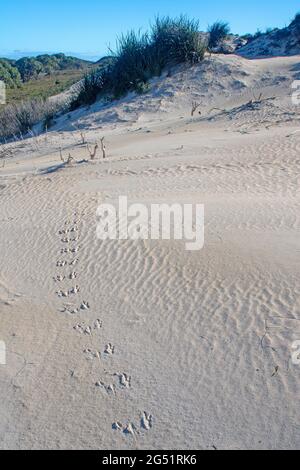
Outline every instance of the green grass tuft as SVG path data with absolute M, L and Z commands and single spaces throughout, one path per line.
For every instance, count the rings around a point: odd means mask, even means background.
M 208 27 L 209 38 L 208 45 L 209 49 L 212 49 L 221 45 L 224 40 L 228 36 L 230 32 L 230 28 L 228 23 L 226 22 L 218 21 Z

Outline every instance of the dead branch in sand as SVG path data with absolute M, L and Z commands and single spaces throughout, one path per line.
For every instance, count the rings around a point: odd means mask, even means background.
M 101 148 L 103 156 L 103 159 L 107 158 L 106 157 L 106 146 L 104 144 L 104 139 L 106 138 L 102 137 L 100 141 L 101 143 Z
M 66 160 L 65 158 L 64 158 L 62 153 L 62 149 L 60 147 L 60 158 L 63 163 L 63 164 L 68 165 L 70 165 L 74 160 L 75 159 L 71 156 L 70 152 Z
M 81 131 L 80 130 L 80 135 L 82 143 L 82 144 L 86 144 L 86 138 L 85 134 Z
M 249 111 L 254 111 L 258 109 L 259 109 L 259 105 L 263 103 L 270 103 L 268 102 L 273 101 L 277 98 L 274 97 L 264 98 L 262 93 L 257 97 L 255 97 L 249 101 L 237 107 L 233 108 L 229 110 L 217 108 L 216 107 L 209 110 L 207 114 L 211 114 L 214 111 L 219 111 L 225 115 L 234 116 L 240 113 L 240 112 Z M 209 118 L 213 120 L 213 117 Z
M 253 93 L 253 100 L 250 101 L 250 103 L 258 103 L 262 101 L 263 99 L 263 93 L 259 93 L 261 94 L 257 97 L 255 95 L 253 91 L 252 95 Z
M 72 125 L 76 130 L 77 132 L 78 130 L 80 141 L 81 144 L 84 145 L 87 143 L 86 140 L 86 134 L 82 131 L 84 130 L 80 130 L 78 126 L 74 122 Z M 75 140 L 77 140 L 76 135 L 75 137 L 73 133 L 72 134 Z
M 91 161 L 92 159 L 93 161 L 96 157 L 97 151 L 99 147 L 98 143 L 96 143 L 94 147 L 94 151 L 93 149 L 92 151 L 87 143 L 87 149 L 89 153 Z
M 196 111 L 200 106 L 200 103 L 198 103 L 195 101 L 192 102 L 192 107 L 191 116 L 193 117 Z M 199 111 L 199 114 L 201 114 L 201 111 Z

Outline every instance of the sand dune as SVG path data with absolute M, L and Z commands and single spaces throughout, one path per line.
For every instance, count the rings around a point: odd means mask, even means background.
M 299 402 L 300 368 L 291 362 L 291 345 L 300 335 L 299 235 L 300 221 L 299 175 L 300 159 L 299 108 L 291 103 L 291 83 L 297 76 L 299 56 L 251 61 L 235 56 L 216 56 L 190 69 L 179 67 L 160 79 L 154 80 L 147 96 L 129 96 L 110 106 L 99 103 L 61 118 L 51 133 L 11 145 L 15 154 L 0 171 L 0 265 L 0 338 L 7 344 L 7 366 L 0 366 L 1 399 L 0 406 L 0 447 L 4 449 L 134 449 L 276 449 L 298 449 L 300 445 Z M 99 241 L 96 236 L 96 209 L 100 202 L 117 199 L 119 195 L 127 195 L 130 200 L 147 203 L 159 200 L 205 204 L 205 246 L 200 252 L 187 252 L 181 241 Z M 88 154 L 77 129 L 83 129 L 90 144 L 105 136 L 108 158 L 86 163 Z M 61 165 L 59 147 L 78 162 L 68 166 Z M 201 113 L 191 117 L 191 102 L 199 100 Z

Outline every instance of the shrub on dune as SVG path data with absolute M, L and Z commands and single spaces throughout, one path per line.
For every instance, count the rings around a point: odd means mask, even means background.
M 110 77 L 110 73 L 109 69 L 104 70 L 102 69 L 98 69 L 91 72 L 85 75 L 78 88 L 78 93 L 71 103 L 71 110 L 75 109 L 82 105 L 89 105 L 94 103 L 98 97 L 99 93 L 104 93 L 105 89 L 109 89 Z
M 114 63 L 103 72 L 95 71 L 82 82 L 79 94 L 72 104 L 72 109 L 84 104 L 90 104 L 96 100 L 98 96 L 108 95 L 112 98 L 118 98 L 131 91 L 144 92 L 147 88 L 147 83 L 152 77 L 160 75 L 166 66 L 182 63 L 188 63 L 192 64 L 203 60 L 206 48 L 200 36 L 198 29 L 198 21 L 190 20 L 184 16 L 174 19 L 169 17 L 157 18 L 151 28 L 150 33 L 143 34 L 132 31 L 118 38 Z
M 119 37 L 117 41 L 117 48 L 115 54 L 117 59 L 115 65 L 111 71 L 112 93 L 115 98 L 121 96 L 129 91 L 138 89 L 140 83 L 145 83 L 152 73 L 151 48 L 150 40 L 148 34 L 135 33 L 134 31 L 130 31 L 130 32 Z
M 228 36 L 230 32 L 230 28 L 228 23 L 226 22 L 218 21 L 208 27 L 208 31 L 209 35 L 208 44 L 209 49 L 212 49 L 221 45 L 224 40 Z
M 190 62 L 191 63 L 199 62 L 203 59 L 205 51 L 205 47 L 199 35 L 199 22 L 195 20 L 191 20 L 184 16 L 182 16 L 177 19 L 173 19 L 169 17 L 156 18 L 154 25 L 152 27 L 152 43 L 159 65 L 162 68 L 169 64 Z

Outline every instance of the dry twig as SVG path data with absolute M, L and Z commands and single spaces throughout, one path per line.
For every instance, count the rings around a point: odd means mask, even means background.
M 94 150 L 91 150 L 88 144 L 87 147 L 90 157 L 91 160 L 94 160 L 96 157 L 97 151 L 99 147 L 98 143 L 96 143 L 94 147 Z

